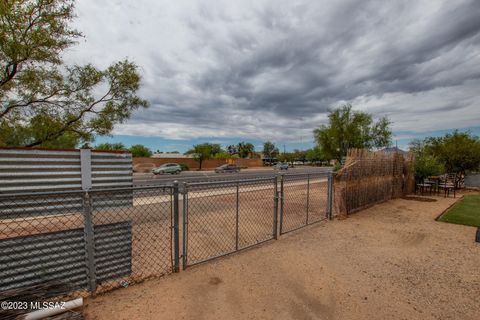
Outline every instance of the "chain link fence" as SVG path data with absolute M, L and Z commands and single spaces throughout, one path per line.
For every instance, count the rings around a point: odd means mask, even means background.
M 120 286 L 124 286 L 150 278 L 160 276 L 174 272 L 173 257 L 173 244 L 172 205 L 173 191 L 171 187 L 154 187 L 148 188 L 101 191 L 90 191 L 91 205 L 91 213 L 95 242 L 95 269 L 99 275 L 96 280 L 98 285 L 97 292 L 106 290 Z M 110 232 L 96 232 L 101 228 L 110 228 Z M 98 257 L 99 252 L 105 251 L 105 258 Z
M 169 186 L 136 187 L 79 191 L 0 195 L 0 293 L 41 285 L 48 282 L 56 281 L 68 287 L 73 296 L 104 292 L 117 287 L 124 287 L 153 277 L 157 277 L 178 271 L 183 263 L 184 268 L 257 245 L 277 238 L 278 234 L 282 234 L 328 218 L 331 212 L 332 186 L 331 175 L 287 175 L 267 178 L 201 183 L 175 183 Z
M 103 190 L 85 192 L 80 191 L 47 193 L 4 195 L 0 196 L 0 292 L 24 288 L 55 281 L 63 284 L 79 295 L 85 295 L 89 292 L 99 293 L 114 288 L 172 272 L 172 187 L 134 188 Z
M 83 192 L 57 192 L 49 193 L 25 194 L 1 196 L 0 201 L 0 292 L 36 285 L 46 282 L 61 279 L 73 290 L 83 290 L 87 288 L 87 272 L 85 260 L 85 246 L 83 229 L 84 225 L 84 216 L 82 206 Z

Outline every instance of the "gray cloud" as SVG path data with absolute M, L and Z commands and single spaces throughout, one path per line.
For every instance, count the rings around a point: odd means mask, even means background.
M 290 1 L 218 1 L 162 1 L 144 0 L 128 4 L 122 2 L 85 0 L 78 3 L 78 28 L 84 32 L 87 40 L 68 53 L 66 60 L 78 62 L 93 61 L 102 66 L 126 56 L 138 63 L 145 78 L 141 94 L 151 102 L 151 108 L 136 113 L 131 120 L 115 129 L 116 134 L 149 135 L 183 139 L 206 136 L 296 140 L 309 135 L 314 128 L 325 122 L 327 110 L 341 103 L 352 102 L 356 108 L 371 112 L 378 116 L 388 115 L 394 123 L 394 129 L 416 131 L 480 125 L 480 2 L 475 0 L 445 1 L 330 1 L 314 2 L 306 0 Z

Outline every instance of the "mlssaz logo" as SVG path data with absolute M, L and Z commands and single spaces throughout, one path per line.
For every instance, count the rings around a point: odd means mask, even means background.
M 61 301 L 59 302 L 31 302 L 30 309 L 36 310 L 45 309 L 65 309 L 65 302 Z

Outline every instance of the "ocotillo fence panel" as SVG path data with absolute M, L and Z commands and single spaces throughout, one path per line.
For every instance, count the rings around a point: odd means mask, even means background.
M 380 152 L 372 152 L 362 149 L 351 149 L 348 154 L 345 165 L 335 176 L 335 205 L 337 214 L 349 214 L 363 209 L 372 205 L 403 196 L 414 191 L 414 175 L 413 171 L 414 157 L 410 154 L 405 155 L 398 153 L 393 153 L 387 154 Z

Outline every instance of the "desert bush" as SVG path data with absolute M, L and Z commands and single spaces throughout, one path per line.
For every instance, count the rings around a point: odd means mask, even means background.
M 341 163 L 339 162 L 337 162 L 333 167 L 333 171 L 336 172 L 338 171 L 343 167 Z
M 434 176 L 439 175 L 444 173 L 445 171 L 444 165 L 437 160 L 434 156 L 427 154 L 421 154 L 416 157 L 415 162 L 415 177 L 417 181 L 421 181 L 426 178 L 430 176 Z

